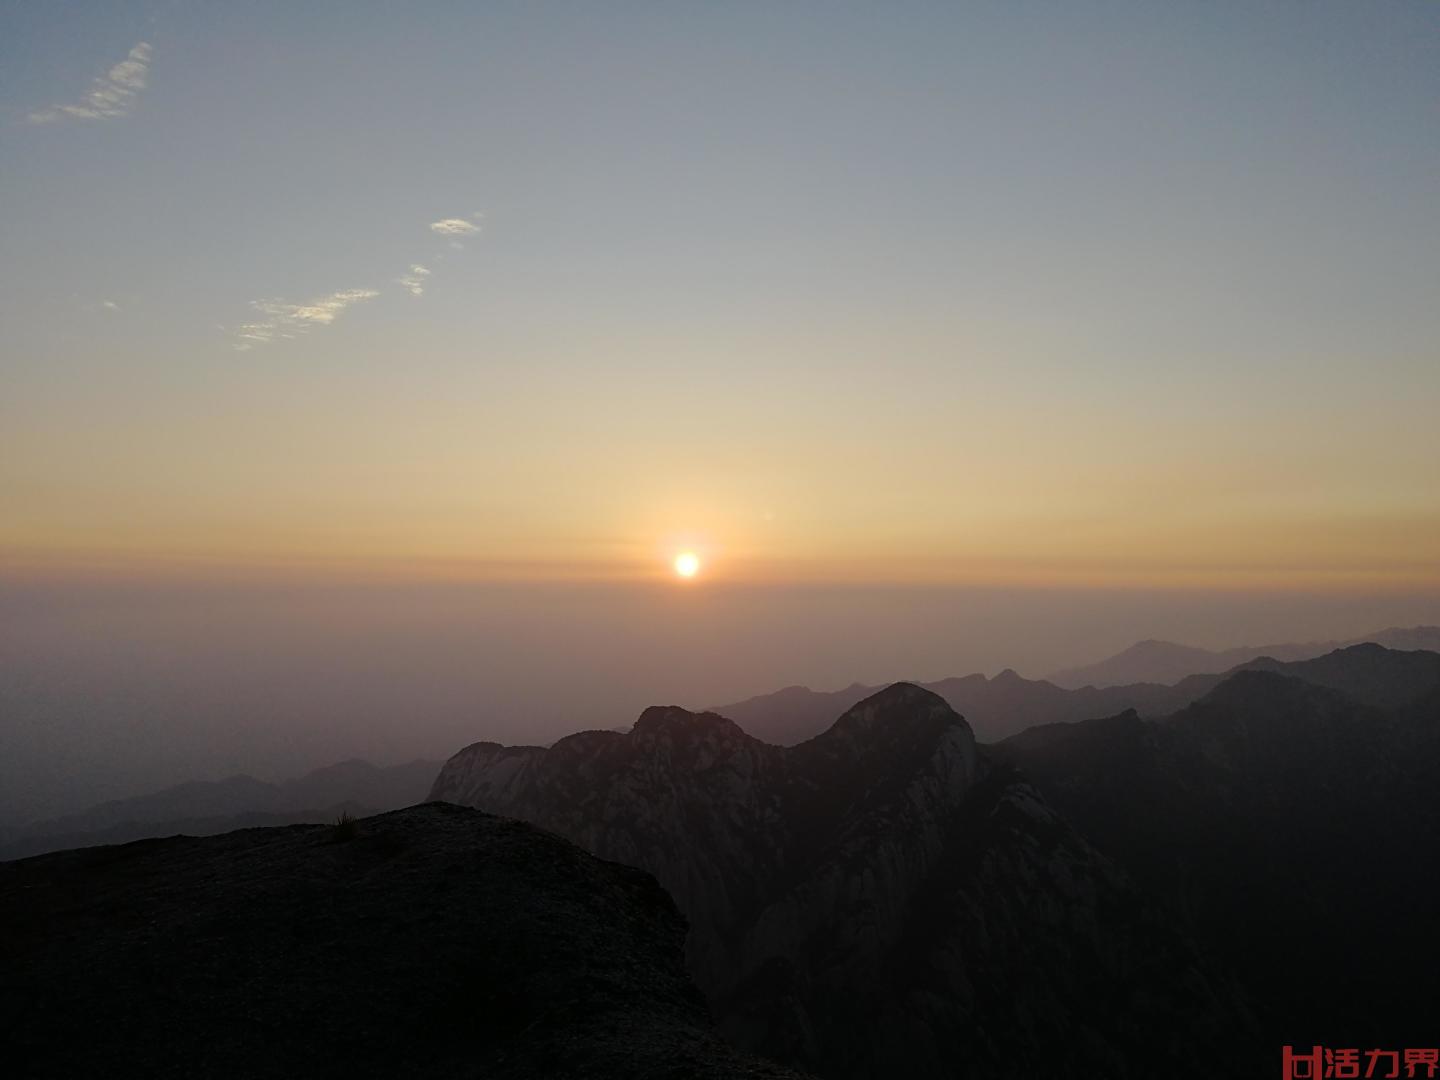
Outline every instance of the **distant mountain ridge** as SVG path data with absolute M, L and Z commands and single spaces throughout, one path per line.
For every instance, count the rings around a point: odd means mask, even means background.
M 1281 662 L 1310 659 L 1354 644 L 1374 643 L 1396 651 L 1440 650 L 1440 626 L 1421 626 L 1407 628 L 1390 628 L 1344 641 L 1278 644 L 1262 646 L 1244 646 L 1216 651 L 1152 639 L 1139 642 L 1117 654 L 1094 664 L 1062 670 L 1049 675 L 1047 680 L 1067 690 L 1089 686 L 1100 688 L 1144 682 L 1173 684 L 1190 675 L 1222 673 L 1266 655 Z
M 979 742 L 993 742 L 1037 724 L 1083 719 L 1135 707 L 1148 715 L 1165 715 L 1204 693 L 1214 682 L 1199 683 L 1178 688 L 1154 684 L 1098 689 L 1066 690 L 1045 681 L 1026 679 L 1008 668 L 993 678 L 978 674 L 916 684 L 941 697 L 966 718 Z M 752 736 L 783 747 L 799 744 L 827 729 L 835 716 L 881 688 L 855 684 L 843 690 L 827 693 L 796 686 L 727 705 L 715 706 L 710 710 L 733 720 Z
M 1315 658 L 1335 650 L 1316 646 L 1275 646 L 1273 651 L 1260 653 L 1252 649 L 1230 650 L 1242 659 L 1214 672 L 1200 671 L 1169 682 L 1129 682 L 1117 685 L 1065 687 L 1048 680 L 1028 680 L 1009 668 L 992 678 L 977 674 L 917 684 L 939 695 L 968 720 L 979 742 L 995 743 L 1032 726 L 1112 715 L 1132 709 L 1144 717 L 1162 717 L 1188 706 L 1215 687 L 1227 673 L 1248 665 L 1293 662 Z M 797 686 L 709 709 L 733 720 L 754 737 L 778 745 L 795 745 L 824 731 L 836 715 L 880 688 L 856 683 L 840 691 L 824 692 Z M 1371 636 L 1403 642 L 1405 651 L 1422 651 L 1422 643 L 1435 639 L 1430 651 L 1440 650 L 1440 628 L 1419 627 L 1408 630 L 1387 630 Z M 1192 650 L 1210 657 L 1229 656 L 1225 654 Z
M 153 836 L 174 834 L 213 835 L 244 827 L 324 822 L 344 811 L 357 816 L 402 808 L 423 801 L 440 767 L 440 763 L 421 760 L 383 768 L 357 758 L 318 769 L 291 780 L 269 783 L 244 774 L 217 781 L 193 781 L 150 794 L 101 803 L 79 813 L 32 824 L 0 845 L 0 860 L 21 858 L 46 852 L 105 843 L 122 843 Z

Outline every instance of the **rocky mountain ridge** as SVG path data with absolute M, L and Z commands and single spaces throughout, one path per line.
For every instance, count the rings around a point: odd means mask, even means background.
M 936 695 L 899 683 L 854 706 L 819 737 L 790 749 L 763 744 L 722 716 L 669 707 L 647 709 L 629 733 L 587 732 L 545 749 L 476 744 L 453 756 L 438 777 L 431 796 L 517 817 L 556 831 L 602 856 L 654 872 L 691 921 L 687 960 L 727 1034 L 747 1049 L 833 1077 L 993 1075 L 1128 1076 L 1142 1060 L 1192 1075 L 1221 1066 L 1234 1047 L 1212 1039 L 1217 1023 L 1243 1032 L 1246 1014 L 1240 996 L 1132 889 L 1123 873 L 1059 820 L 1022 776 L 986 761 L 967 723 Z M 1212 1048 L 1182 1061 L 1175 1039 Z

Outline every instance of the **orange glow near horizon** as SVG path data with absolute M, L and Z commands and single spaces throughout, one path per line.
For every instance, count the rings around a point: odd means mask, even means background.
M 1187 544 L 1149 531 L 1111 549 L 1075 532 L 1067 551 L 1063 534 L 1005 550 L 998 537 L 947 542 L 942 538 L 918 538 L 911 544 L 891 543 L 877 550 L 830 540 L 830 545 L 778 538 L 771 544 L 728 545 L 722 568 L 716 561 L 716 544 L 663 543 L 658 562 L 650 544 L 620 541 L 537 546 L 528 553 L 418 545 L 396 551 L 353 546 L 286 548 L 233 544 L 86 546 L 0 545 L 0 583 L 101 583 L 192 582 L 356 584 L 395 582 L 516 585 L 564 583 L 606 585 L 713 582 L 718 585 L 748 587 L 826 586 L 977 587 L 1145 590 L 1354 591 L 1440 590 L 1440 552 L 1428 563 L 1412 557 L 1404 534 L 1373 535 L 1368 558 L 1356 550 L 1369 531 L 1348 538 L 1342 529 L 1297 524 L 1293 546 L 1281 553 L 1258 537 L 1192 537 Z M 1209 552 L 1198 548 L 1205 538 L 1214 542 Z
M 677 583 L 676 554 L 693 553 L 705 586 L 854 585 L 1288 589 L 1433 588 L 1440 584 L 1440 523 L 1433 466 L 1440 437 L 1420 393 L 1386 410 L 1387 438 L 1378 443 L 1358 417 L 1327 409 L 1324 424 L 1235 403 L 1236 428 L 1217 444 L 1210 413 L 1181 402 L 1151 416 L 1125 396 L 1074 412 L 1045 397 L 1029 413 L 979 370 L 969 395 L 919 394 L 868 369 L 850 369 L 850 380 L 793 382 L 779 353 L 762 396 L 736 401 L 728 384 L 700 384 L 682 409 L 668 407 L 657 383 L 606 363 L 603 383 L 582 370 L 568 383 L 575 392 L 556 399 L 540 371 L 512 376 L 505 410 L 492 408 L 464 370 L 454 395 L 427 397 L 388 370 L 362 378 L 343 410 L 332 407 L 333 384 L 304 369 L 244 369 L 237 386 L 192 411 L 157 393 L 129 410 L 110 407 L 119 376 L 108 370 L 89 396 L 66 400 L 62 424 L 29 411 L 8 419 L 0 470 L 0 575 L 19 579 L 211 580 Z M 680 356 L 697 373 L 724 369 L 719 345 L 651 341 L 637 333 L 631 353 Z M 543 409 L 549 438 L 531 439 L 529 418 Z M 619 363 L 602 341 L 586 346 Z

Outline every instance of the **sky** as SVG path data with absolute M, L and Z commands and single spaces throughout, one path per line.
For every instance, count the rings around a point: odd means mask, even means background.
M 11 685 L 52 687 L 35 669 L 66 653 L 26 648 L 58 617 L 91 657 L 143 639 L 185 604 L 220 657 L 238 649 L 214 597 L 292 590 L 245 641 L 255 645 L 326 597 L 372 588 L 366 624 L 393 633 L 381 595 L 471 597 L 452 629 L 530 597 L 568 653 L 519 652 L 534 710 L 576 716 L 544 673 L 579 650 L 614 656 L 601 717 L 690 677 L 695 697 L 759 692 L 780 668 L 826 682 L 1019 666 L 1036 674 L 1166 630 L 1204 645 L 1356 634 L 1440 611 L 1440 6 L 1432 2 L 843 4 L 203 3 L 0 3 L 0 596 Z M 674 590 L 805 635 L 758 649 L 737 616 L 700 661 L 639 630 L 603 644 L 605 618 L 630 628 Z M 962 652 L 931 655 L 933 622 L 907 615 L 941 597 Z M 446 684 L 475 713 L 521 715 L 458 676 Z M 293 649 L 317 657 L 348 609 L 336 600 L 326 623 Z M 1069 637 L 1033 628 L 1045 606 L 1089 614 L 1056 620 Z M 683 551 L 700 557 L 695 579 L 677 582 L 671 563 Z
M 3 9 L 0 157 L 3 556 L 20 573 L 221 565 L 472 579 L 630 579 L 664 573 L 670 547 L 705 546 L 712 579 L 1294 585 L 1434 583 L 1440 575 L 1440 356 L 1440 8 L 1389 3 L 868 5 L 450 4 L 9 4 Z

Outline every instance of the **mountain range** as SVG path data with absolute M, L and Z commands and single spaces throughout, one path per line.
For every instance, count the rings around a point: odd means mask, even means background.
M 243 778 L 109 804 L 78 819 L 101 830 L 154 827 L 179 808 L 224 814 L 254 799 L 321 801 L 357 791 L 405 799 L 430 775 L 429 804 L 354 821 L 153 839 L 0 863 L 0 1009 L 10 1022 L 5 1062 L 27 1076 L 73 1076 L 124 1064 L 143 1075 L 600 1077 L 921 1078 L 1245 1076 L 1270 1068 L 1280 1045 L 1414 1046 L 1433 1043 L 1433 1003 L 1440 998 L 1440 931 L 1432 917 L 1440 866 L 1440 653 L 1359 644 L 1295 662 L 1266 657 L 1145 691 L 1182 704 L 1152 717 L 1133 708 L 1033 726 L 985 745 L 946 697 L 916 684 L 892 684 L 849 704 L 815 736 L 788 746 L 767 743 L 719 713 L 653 706 L 627 731 L 582 731 L 545 748 L 472 743 L 442 765 L 381 770 L 353 761 L 279 786 Z M 934 684 L 992 708 L 991 730 L 1004 730 L 1006 700 L 1091 708 L 1133 688 L 1070 690 L 1009 674 Z
M 793 749 L 762 744 L 724 717 L 667 706 L 646 710 L 629 733 L 587 731 L 545 748 L 475 744 L 451 758 L 437 779 L 431 798 L 479 807 L 549 828 L 601 856 L 654 872 L 689 919 L 688 964 L 728 1036 L 744 1049 L 827 1076 L 1120 1075 L 1120 1063 L 1145 1061 L 1160 1072 L 1197 1076 L 1232 1072 L 1234 1045 L 1219 1038 L 1248 1025 L 1244 999 L 1110 862 L 1057 816 L 1022 775 L 982 754 L 966 722 L 934 693 L 898 683 L 853 706 L 822 735 Z
M 1008 669 L 992 678 L 976 674 L 917 685 L 941 697 L 966 718 L 979 742 L 993 742 L 1037 724 L 1084 719 L 1135 707 L 1146 715 L 1163 715 L 1187 704 L 1214 685 L 1209 678 L 1175 687 L 1152 683 L 1100 689 L 1065 690 L 1045 680 L 1029 680 Z M 797 686 L 707 710 L 730 718 L 750 734 L 766 742 L 784 746 L 797 745 L 825 731 L 839 714 L 878 691 L 880 687 L 855 684 L 840 691 L 823 692 Z
M 992 678 L 977 674 L 918 684 L 944 698 L 954 709 L 964 715 L 981 743 L 996 742 L 1036 725 L 1083 720 L 1133 710 L 1145 717 L 1162 717 L 1190 705 L 1214 688 L 1229 671 L 1313 658 L 1334 649 L 1315 645 L 1275 646 L 1266 651 L 1247 648 L 1215 653 L 1147 641 L 1113 658 L 1118 673 L 1122 658 L 1166 655 L 1173 659 L 1172 671 L 1184 671 L 1173 680 L 1067 687 L 1050 680 L 1028 680 L 1009 668 Z M 856 683 L 840 691 L 824 692 L 796 686 L 709 709 L 731 719 L 756 738 L 780 745 L 795 745 L 824 731 L 837 715 L 880 688 Z M 1440 627 L 1383 630 L 1363 641 L 1379 638 L 1401 643 L 1387 646 L 1397 651 L 1422 649 L 1422 642 L 1432 642 L 1432 651 L 1440 650 Z M 1239 658 L 1218 668 L 1212 666 L 1232 657 Z M 1193 653 L 1193 663 L 1181 662 Z
M 1263 656 L 1282 661 L 1295 661 L 1313 658 L 1354 644 L 1375 643 L 1397 651 L 1427 650 L 1440 652 L 1440 626 L 1417 626 L 1409 628 L 1389 628 L 1348 640 L 1238 647 L 1216 651 L 1154 639 L 1139 642 L 1117 654 L 1094 664 L 1058 671 L 1048 676 L 1048 681 L 1066 689 L 1078 689 L 1086 686 L 1107 687 L 1146 682 L 1170 684 L 1191 675 L 1222 673 Z
M 1174 924 L 1241 980 L 1264 1010 L 1275 1041 L 1300 1045 L 1433 1038 L 1433 1003 L 1440 999 L 1440 933 L 1433 918 L 1440 886 L 1440 654 L 1391 651 L 1363 644 L 1307 661 L 1239 670 L 1198 701 L 1165 720 L 1145 720 L 1134 713 L 1034 728 L 991 747 L 991 755 L 1022 770 L 1064 818 L 1168 908 Z
M 1440 867 L 1440 801 L 1433 782 L 1440 759 L 1440 655 L 1361 645 L 1297 664 L 1263 659 L 1221 678 L 1169 718 L 1147 721 L 1136 713 L 1040 727 L 986 748 L 945 700 L 922 687 L 896 683 L 853 705 L 820 735 L 792 747 L 766 745 L 723 716 L 671 707 L 647 709 L 629 733 L 585 732 L 544 748 L 473 744 L 445 763 L 431 796 L 538 823 L 599 855 L 652 871 L 691 922 L 687 961 L 726 1034 L 744 1049 L 830 1077 L 1249 1075 L 1284 1042 L 1386 1041 L 1420 1034 L 1436 995 L 1440 953 L 1429 912 Z

